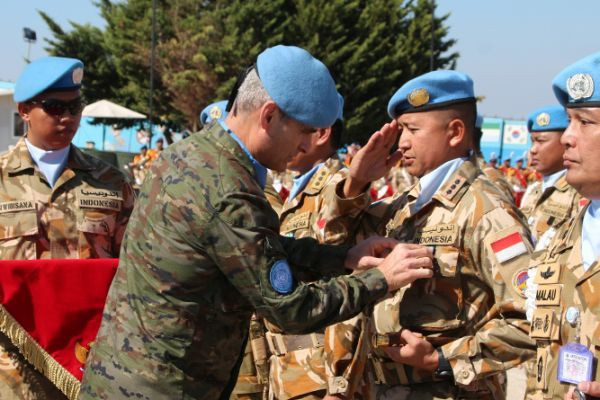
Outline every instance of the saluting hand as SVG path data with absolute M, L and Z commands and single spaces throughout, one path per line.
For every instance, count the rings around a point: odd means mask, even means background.
M 398 123 L 394 120 L 389 123 L 387 123 L 378 131 L 373 134 L 366 145 L 358 151 L 351 161 L 350 169 L 343 188 L 344 196 L 348 198 L 357 196 L 362 192 L 369 183 L 378 179 L 386 175 L 391 168 L 401 159 L 402 155 L 399 149 L 390 155 L 391 150 L 398 139 Z

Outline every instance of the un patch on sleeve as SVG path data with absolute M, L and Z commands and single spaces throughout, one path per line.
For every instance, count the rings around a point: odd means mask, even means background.
M 280 294 L 288 294 L 292 292 L 293 284 L 293 276 L 289 264 L 284 260 L 277 260 L 271 268 L 270 273 L 270 281 L 271 285 L 276 292 Z

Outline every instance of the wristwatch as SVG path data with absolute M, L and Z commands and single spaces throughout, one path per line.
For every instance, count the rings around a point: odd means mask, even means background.
M 437 348 L 436 350 L 438 354 L 438 367 L 434 373 L 435 377 L 439 379 L 453 379 L 453 375 L 451 367 L 448 361 L 444 356 L 441 348 Z

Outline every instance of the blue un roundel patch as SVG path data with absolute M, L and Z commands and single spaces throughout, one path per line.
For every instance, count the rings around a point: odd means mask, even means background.
M 293 277 L 289 264 L 284 260 L 277 260 L 271 268 L 270 273 L 270 281 L 271 285 L 275 291 L 281 294 L 287 294 L 291 293 L 293 286 Z

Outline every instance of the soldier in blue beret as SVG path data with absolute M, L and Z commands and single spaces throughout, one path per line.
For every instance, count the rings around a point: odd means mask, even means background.
M 528 382 L 529 398 L 580 399 L 600 397 L 599 339 L 600 335 L 600 312 L 598 290 L 600 286 L 600 61 L 600 53 L 595 53 L 578 61 L 561 71 L 554 79 L 552 85 L 557 100 L 565 108 L 569 123 L 559 139 L 566 150 L 562 156 L 566 182 L 575 188 L 580 196 L 590 200 L 576 216 L 558 230 L 544 252 L 536 253 L 531 265 L 533 278 L 529 281 L 527 290 L 535 291 L 532 303 L 531 329 L 530 336 L 537 341 L 537 353 L 534 376 Z M 550 115 L 550 121 L 544 115 L 539 122 L 551 124 L 553 119 Z M 552 205 L 555 213 L 561 211 L 560 206 Z M 552 289 L 558 289 L 554 296 L 547 297 Z
M 391 239 L 376 238 L 352 248 L 320 245 L 312 238 L 295 239 L 279 236 L 279 219 L 264 195 L 267 168 L 282 171 L 302 146 L 306 146 L 315 130 L 332 126 L 339 114 L 340 105 L 335 84 L 326 66 L 302 48 L 280 45 L 264 50 L 235 86 L 229 100 L 229 113 L 222 123 L 208 125 L 200 132 L 169 147 L 153 165 L 141 188 L 136 210 L 129 225 L 117 273 L 110 289 L 98 336 L 92 348 L 82 384 L 80 399 L 227 399 L 231 393 L 242 358 L 253 311 L 292 334 L 304 333 L 350 317 L 391 290 L 431 274 L 429 251 L 423 246 L 397 244 Z M 299 270 L 317 280 L 308 284 L 297 280 Z M 362 257 L 372 251 L 376 256 L 393 247 L 386 259 Z M 374 268 L 345 276 L 346 268 L 356 269 L 360 266 Z M 318 279 L 326 274 L 337 276 L 330 279 Z
M 385 235 L 403 242 L 409 240 L 432 247 L 437 268 L 430 280 L 419 280 L 374 305 L 367 316 L 327 327 L 324 346 L 329 352 L 327 369 L 334 373 L 329 377 L 328 398 L 355 398 L 358 390 L 367 398 L 396 399 L 502 398 L 503 370 L 533 357 L 533 344 L 529 341 L 523 308 L 523 294 L 518 284 L 526 276 L 531 246 L 528 229 L 515 205 L 483 174 L 472 152 L 477 113 L 472 79 L 459 71 L 434 71 L 407 81 L 390 99 L 387 110 L 400 132 L 398 146 L 408 173 L 419 179 L 418 183 L 405 192 L 372 204 L 353 223 L 354 230 L 350 235 L 357 242 L 374 234 Z M 347 199 L 359 195 L 349 189 L 367 187 L 373 164 L 362 165 L 363 153 L 359 152 L 351 164 L 348 176 L 340 183 L 330 207 L 339 209 Z M 523 341 L 531 343 L 531 348 L 521 348 Z
M 116 258 L 119 254 L 120 246 L 134 201 L 134 191 L 122 172 L 104 162 L 84 153 L 70 143 L 79 126 L 84 104 L 80 90 L 83 77 L 83 63 L 78 59 L 59 57 L 45 57 L 34 61 L 25 68 L 15 85 L 14 98 L 20 115 L 27 125 L 26 135 L 11 150 L 0 157 L 0 209 L 11 211 L 1 213 L 0 234 L 0 258 L 17 260 L 91 258 Z M 34 366 L 27 362 L 19 352 L 24 350 L 12 345 L 7 336 L 0 335 L 1 352 L 14 354 L 0 370 L 0 398 L 65 398 L 55 385 L 65 392 L 70 391 L 64 380 L 55 380 L 58 375 L 50 373 L 43 354 L 32 358 Z M 45 378 L 38 371 L 43 371 L 49 375 Z M 70 290 L 58 286 L 55 290 Z

